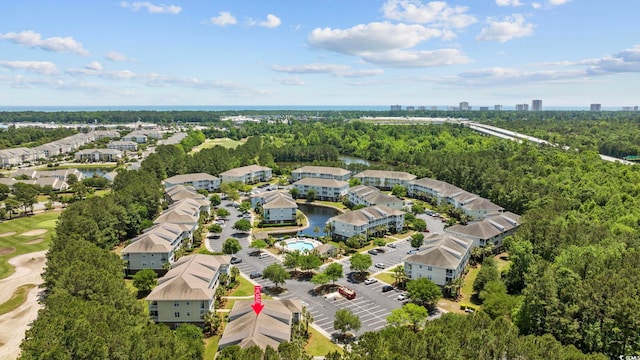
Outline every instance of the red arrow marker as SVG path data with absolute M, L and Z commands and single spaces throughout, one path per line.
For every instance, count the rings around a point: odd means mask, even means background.
M 255 285 L 254 288 L 254 302 L 251 306 L 256 314 L 258 316 L 264 307 L 264 306 L 261 302 L 261 286 L 259 285 Z

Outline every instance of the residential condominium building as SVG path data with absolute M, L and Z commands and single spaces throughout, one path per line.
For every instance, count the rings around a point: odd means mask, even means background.
M 601 111 L 601 104 L 597 104 L 593 103 L 595 104 L 590 104 L 590 111 Z
M 190 174 L 186 174 L 176 175 L 168 178 L 164 180 L 164 187 L 167 189 L 176 185 L 186 185 L 191 186 L 199 190 L 205 190 L 209 192 L 213 192 L 219 189 L 221 184 L 221 180 L 217 177 L 206 173 L 192 173 Z
M 392 195 L 385 194 L 376 188 L 364 185 L 358 185 L 348 189 L 347 198 L 349 202 L 355 206 L 360 205 L 370 206 L 379 205 L 384 205 L 397 210 L 402 210 L 404 205 L 404 201 Z
M 299 208 L 289 192 L 277 190 L 252 195 L 251 198 L 252 208 L 261 208 L 262 222 L 266 224 L 275 224 L 296 223 L 296 211 Z
M 487 216 L 495 215 L 500 213 L 505 210 L 501 206 L 497 205 L 486 199 L 455 186 L 442 181 L 429 178 L 423 178 L 409 182 L 407 189 L 410 197 L 421 199 L 433 198 L 437 203 L 448 203 L 461 210 L 468 216 L 474 220 L 480 220 Z
M 291 341 L 292 325 L 301 321 L 303 307 L 300 300 L 278 300 L 270 299 L 262 301 L 264 308 L 257 316 L 252 308 L 253 300 L 237 300 L 228 316 L 228 321 L 218 345 L 220 350 L 233 345 L 237 345 L 243 350 L 256 345 L 264 351 L 268 346 L 277 350 L 280 343 Z
M 349 187 L 348 182 L 336 180 L 315 178 L 305 178 L 293 183 L 293 187 L 298 191 L 298 196 L 301 197 L 306 198 L 311 190 L 315 193 L 315 199 L 331 201 L 339 201 L 341 197 L 346 195 Z
M 256 165 L 247 166 L 231 169 L 227 171 L 223 172 L 219 174 L 222 182 L 228 183 L 235 182 L 240 182 L 244 184 L 253 184 L 258 182 L 267 181 L 271 180 L 272 176 L 272 169 L 267 167 Z
M 112 149 L 84 149 L 76 152 L 75 156 L 75 160 L 79 162 L 116 162 L 122 158 L 122 153 L 120 150 Z
M 177 202 L 182 200 L 189 199 L 195 204 L 196 202 L 200 207 L 200 212 L 210 213 L 211 204 L 210 200 L 205 196 L 201 194 L 194 188 L 190 186 L 177 185 L 165 190 L 165 199 L 168 204 L 173 204 Z
M 425 238 L 425 246 L 418 252 L 405 258 L 404 265 L 404 269 L 406 274 L 409 279 L 413 280 L 421 278 L 427 278 L 440 286 L 444 286 L 462 275 L 468 263 L 472 246 L 472 241 L 467 239 L 454 236 L 450 234 L 431 234 Z
M 519 226 L 520 216 L 510 212 L 505 212 L 497 215 L 486 217 L 485 219 L 464 225 L 458 224 L 445 228 L 445 232 L 460 238 L 465 238 L 473 241 L 473 247 L 479 247 L 485 246 L 490 243 L 497 249 L 502 248 L 504 238 L 513 234 Z
M 335 167 L 313 166 L 304 166 L 291 172 L 292 180 L 293 182 L 298 181 L 304 178 L 315 178 L 330 179 L 344 181 L 348 181 L 352 174 L 351 171 L 340 168 Z
M 379 233 L 381 228 L 385 231 L 400 231 L 404 226 L 404 212 L 400 210 L 395 209 L 382 205 L 378 205 L 349 212 L 331 218 L 327 221 L 331 226 L 331 231 L 333 236 L 341 239 L 347 239 L 354 236 L 362 234 L 366 236 L 371 233 Z
M 107 148 L 112 149 L 116 149 L 122 151 L 137 151 L 138 147 L 138 143 L 133 141 L 111 141 L 111 142 L 107 144 Z
M 0 160 L 3 167 L 8 167 L 17 166 L 26 163 L 33 162 L 40 158 L 44 157 L 44 153 L 36 150 L 24 147 L 17 148 L 13 148 L 0 150 Z
M 146 298 L 149 305 L 149 315 L 154 322 L 166 324 L 173 328 L 185 323 L 204 326 L 204 317 L 207 312 L 214 309 L 215 292 L 219 284 L 219 275 L 230 273 L 230 256 L 224 255 L 212 255 L 194 254 L 179 258 L 168 272 L 158 280 L 158 284 Z
M 200 215 L 200 205 L 196 200 L 190 199 L 182 199 L 171 205 L 165 210 L 154 220 L 154 224 L 170 223 L 179 225 L 189 232 L 189 237 L 191 237 L 193 233 L 197 228 Z
M 406 186 L 409 181 L 416 179 L 415 175 L 409 173 L 396 171 L 374 170 L 366 170 L 353 176 L 360 180 L 361 184 L 374 187 L 385 190 L 390 190 L 396 185 Z
M 532 100 L 532 111 L 542 111 L 542 100 Z
M 128 275 L 135 274 L 138 270 L 151 269 L 163 275 L 168 265 L 174 262 L 175 258 L 175 252 L 182 244 L 184 240 L 190 241 L 189 234 L 178 224 L 164 223 L 153 226 L 131 240 L 131 243 L 122 250 L 122 257 L 125 263 L 125 271 Z

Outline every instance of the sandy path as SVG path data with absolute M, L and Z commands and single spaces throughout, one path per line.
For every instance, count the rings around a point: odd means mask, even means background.
M 37 301 L 37 293 L 42 290 L 36 287 L 29 291 L 26 301 L 21 306 L 10 312 L 0 316 L 0 345 L 0 360 L 12 360 L 17 358 L 20 351 L 19 346 L 24 337 L 25 332 L 29 324 L 37 318 L 37 313 L 41 306 Z M 43 281 L 41 275 L 44 269 L 47 250 L 20 255 L 10 259 L 9 263 L 15 267 L 15 273 L 4 279 L 0 280 L 0 304 L 8 300 L 19 286 L 26 284 L 33 284 L 40 285 Z

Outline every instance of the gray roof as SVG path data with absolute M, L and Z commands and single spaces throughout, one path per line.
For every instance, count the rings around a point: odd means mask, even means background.
M 377 188 L 363 185 L 359 185 L 350 188 L 348 193 L 352 193 L 371 204 L 380 204 L 394 202 L 400 202 L 404 201 L 395 196 L 386 194 L 381 192 Z
M 195 254 L 182 257 L 172 264 L 172 268 L 163 277 L 158 280 L 158 284 L 147 297 L 146 300 L 151 301 L 205 300 L 211 300 L 214 298 L 213 281 L 217 272 L 221 265 L 230 265 L 230 256 L 226 255 L 211 255 Z
M 213 181 L 220 179 L 210 174 L 204 173 L 192 173 L 190 174 L 186 174 L 176 175 L 166 179 L 165 178 L 165 182 L 173 184 L 177 184 L 182 183 L 196 181 L 202 181 L 204 180 Z
M 220 176 L 240 176 L 245 175 L 251 173 L 263 171 L 269 171 L 273 169 L 266 167 L 257 165 L 253 164 L 255 165 L 251 165 L 232 169 L 228 170 L 224 172 L 220 173 Z
M 434 179 L 428 178 L 423 178 L 409 182 L 409 185 L 414 184 L 419 185 L 423 187 L 431 189 L 443 197 L 450 197 L 457 194 L 460 194 L 465 191 L 458 187 L 450 184 L 446 182 Z
M 237 345 L 244 349 L 255 345 L 264 350 L 268 346 L 277 349 L 280 343 L 291 340 L 292 312 L 301 312 L 302 307 L 298 300 L 263 300 L 264 308 L 257 316 L 251 306 L 254 300 L 237 300 L 229 314 L 229 321 L 219 342 L 219 349 L 232 345 Z
M 466 254 L 470 249 L 473 243 L 471 240 L 456 237 L 450 234 L 431 234 L 425 238 L 426 247 L 415 254 L 408 256 L 405 260 L 406 263 L 412 263 L 448 269 L 455 269 L 459 267 Z
M 445 229 L 445 232 L 463 235 L 480 239 L 490 239 L 503 233 L 519 226 L 520 216 L 509 212 L 507 212 L 487 217 L 485 219 L 464 225 L 457 224 Z
M 289 208 L 297 208 L 298 207 L 295 201 L 294 201 L 289 193 L 278 191 L 275 195 L 265 199 L 265 203 L 262 205 L 263 209 Z
M 292 171 L 292 173 L 308 173 L 329 174 L 339 176 L 350 175 L 351 171 L 336 167 L 312 166 L 304 166 Z
M 178 224 L 162 223 L 145 230 L 145 232 L 132 239 L 130 244 L 122 250 L 122 254 L 129 253 L 154 253 L 169 252 L 173 250 L 174 248 L 173 242 L 177 240 L 183 233 L 183 229 Z
M 316 251 L 320 254 L 326 254 L 337 251 L 337 247 L 331 244 L 327 243 L 326 243 L 314 248 L 314 251 Z
M 462 208 L 469 210 L 491 210 L 500 211 L 504 210 L 504 208 L 496 204 L 487 199 L 481 197 L 477 197 L 471 201 L 463 204 Z
M 331 179 L 313 178 L 304 178 L 292 184 L 295 186 L 297 185 L 306 186 L 317 186 L 321 187 L 340 188 L 347 187 L 348 183 L 344 181 Z
M 338 221 L 354 225 L 361 225 L 368 224 L 371 220 L 384 218 L 388 216 L 395 216 L 404 215 L 404 212 L 400 210 L 394 209 L 384 205 L 377 205 L 337 215 L 329 220 L 332 221 Z
M 166 190 L 167 196 L 174 202 L 185 199 L 192 199 L 197 201 L 201 204 L 204 204 L 200 201 L 204 201 L 205 203 L 210 205 L 210 201 L 202 194 L 198 193 L 196 189 L 190 186 L 176 185 Z
M 182 199 L 173 204 L 159 215 L 153 223 L 170 223 L 195 224 L 199 221 L 200 205 L 195 199 Z
M 354 176 L 355 177 L 384 178 L 404 180 L 407 181 L 413 180 L 417 177 L 415 175 L 405 172 L 394 171 L 378 170 L 366 170 L 359 173 Z

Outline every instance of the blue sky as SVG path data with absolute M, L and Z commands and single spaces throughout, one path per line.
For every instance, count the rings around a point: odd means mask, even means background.
M 471 0 L 449 1 L 394 0 L 199 0 L 153 1 L 19 0 L 0 3 L 0 106 L 167 105 L 412 105 L 417 106 L 454 105 L 467 100 L 473 107 L 503 104 L 507 107 L 541 98 L 544 106 L 587 106 L 600 102 L 605 108 L 640 104 L 640 90 L 640 3 L 635 0 Z

